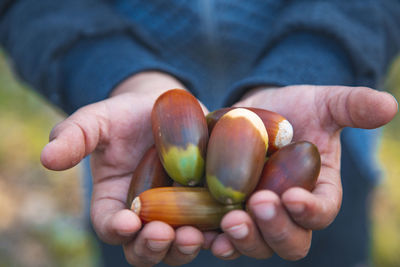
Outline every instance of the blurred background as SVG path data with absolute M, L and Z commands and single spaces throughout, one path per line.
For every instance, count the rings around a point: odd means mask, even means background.
M 21 266 L 25 267 L 42 266 L 99 266 L 98 251 L 92 235 L 86 229 L 83 207 L 83 191 L 80 166 L 64 172 L 54 172 L 44 169 L 40 163 L 40 152 L 48 140 L 48 135 L 53 126 L 64 118 L 64 114 L 48 104 L 38 95 L 16 80 L 9 68 L 4 56 L 0 50 L 0 267 Z M 385 127 L 379 150 L 379 160 L 384 169 L 383 178 L 372 198 L 373 243 L 371 247 L 371 255 L 373 266 L 400 267 L 400 139 L 397 135 L 400 131 L 400 115 L 397 115 L 394 121 Z M 391 67 L 384 86 L 400 100 L 400 57 Z

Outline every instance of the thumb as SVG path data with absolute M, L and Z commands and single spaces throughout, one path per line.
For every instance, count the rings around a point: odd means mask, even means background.
M 100 112 L 102 103 L 101 102 L 81 108 L 69 117 L 55 126 L 50 133 L 50 141 L 43 149 L 41 155 L 41 163 L 47 168 L 53 170 L 64 170 L 72 167 L 76 165 L 85 157 L 95 150 L 99 143 L 105 141 L 106 125 L 104 118 Z
M 382 92 L 364 87 L 338 87 L 334 89 L 329 88 L 329 93 L 324 95 L 325 99 L 324 102 L 327 103 L 328 114 L 332 119 L 338 128 L 348 127 L 370 129 L 376 128 L 384 125 L 391 121 L 398 111 L 398 105 L 396 99 L 390 94 L 386 92 Z

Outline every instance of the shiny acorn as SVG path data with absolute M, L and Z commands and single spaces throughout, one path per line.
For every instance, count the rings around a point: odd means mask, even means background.
M 179 89 L 172 89 L 162 94 L 156 101 L 153 107 L 151 118 L 153 134 L 158 154 L 166 171 L 171 178 L 181 184 L 186 185 L 193 186 L 201 183 L 204 175 L 205 161 L 205 157 L 208 139 L 208 132 L 206 120 L 204 114 L 200 105 L 196 98 L 187 91 Z
M 198 187 L 159 187 L 142 192 L 139 196 L 134 199 L 131 208 L 139 217 L 144 224 L 155 220 L 164 222 L 175 228 L 182 226 L 193 226 L 203 231 L 218 229 L 220 226 L 220 222 L 223 216 L 228 212 L 235 209 L 242 209 L 242 205 L 224 205 L 216 201 L 210 194 L 207 189 Z
M 250 110 L 255 113 L 260 117 L 264 124 L 268 133 L 269 143 L 267 154 L 270 155 L 276 151 L 280 148 L 290 143 L 293 137 L 293 127 L 287 119 L 281 115 L 275 112 L 259 108 L 255 108 L 243 107 Z M 225 114 L 235 107 L 229 107 L 216 110 L 210 113 L 206 116 L 209 132 L 211 135 L 212 130 L 219 119 Z
M 126 201 L 128 209 L 130 207 L 134 198 L 144 191 L 156 187 L 163 187 L 172 185 L 173 180 L 169 178 L 162 165 L 158 156 L 155 146 L 152 146 L 144 155 L 133 173 L 132 177 L 128 191 L 127 201 Z
M 266 152 L 268 147 L 268 135 L 262 120 L 253 112 L 249 110 L 241 108 L 237 108 L 228 112 L 219 119 L 214 128 L 211 134 L 207 149 L 206 170 L 206 180 L 208 188 L 212 195 L 220 202 L 226 204 L 230 204 L 243 202 L 256 186 L 264 164 Z
M 258 184 L 256 190 L 266 189 L 271 190 L 280 195 L 288 189 L 292 187 L 301 187 L 310 191 L 314 189 L 318 177 L 320 172 L 321 164 L 320 154 L 317 147 L 312 143 L 305 141 L 292 143 L 280 149 L 271 156 L 265 164 Z

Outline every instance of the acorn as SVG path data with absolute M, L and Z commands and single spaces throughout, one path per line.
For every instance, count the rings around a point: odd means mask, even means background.
M 244 107 L 244 108 L 252 111 L 260 117 L 264 124 L 268 133 L 269 140 L 269 144 L 267 154 L 270 155 L 276 151 L 280 148 L 290 143 L 293 137 L 293 128 L 290 122 L 286 118 L 279 114 L 275 112 L 268 110 L 258 108 L 254 108 Z M 212 130 L 219 119 L 230 110 L 234 109 L 234 107 L 225 108 L 219 109 L 210 113 L 206 116 L 209 132 L 211 135 Z
M 158 156 L 155 146 L 152 146 L 144 155 L 133 173 L 132 177 L 128 191 L 127 201 L 126 201 L 128 209 L 131 206 L 133 199 L 141 193 L 149 189 L 156 187 L 163 187 L 172 185 L 173 180 L 169 178 L 162 165 Z
M 131 209 L 136 213 L 144 224 L 153 221 L 161 221 L 166 223 L 175 228 L 182 226 L 193 226 L 203 231 L 210 230 L 214 230 L 219 228 L 222 217 L 228 212 L 235 209 L 243 209 L 242 205 L 224 205 L 215 200 L 210 194 L 207 189 L 198 187 L 159 187 L 142 192 L 132 203 Z
M 204 114 L 200 105 L 196 98 L 187 91 L 179 89 L 172 89 L 160 95 L 154 104 L 151 117 L 153 134 L 155 143 L 161 162 L 169 176 L 180 184 L 192 186 L 201 183 L 204 175 L 205 160 L 208 138 L 208 132 L 206 120 Z
M 212 195 L 220 202 L 226 204 L 242 203 L 255 188 L 258 182 L 264 163 L 266 152 L 268 148 L 268 135 L 262 120 L 253 112 L 247 109 L 237 108 L 228 112 L 219 119 L 212 131 L 207 149 L 206 170 L 206 180 L 208 188 Z
M 301 187 L 312 192 L 316 184 L 317 179 L 319 175 L 321 166 L 321 161 L 320 154 L 317 147 L 312 143 L 305 141 L 292 143 L 280 149 L 271 156 L 265 164 L 258 184 L 256 190 L 266 189 L 271 190 L 280 195 L 288 189 L 292 187 Z

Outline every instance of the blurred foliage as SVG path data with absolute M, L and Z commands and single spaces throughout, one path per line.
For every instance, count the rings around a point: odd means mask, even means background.
M 47 137 L 54 124 L 63 119 L 63 115 L 45 101 L 37 94 L 21 85 L 10 72 L 2 54 L 0 53 L 0 219 L 0 267 L 19 266 L 29 267 L 38 266 L 98 266 L 98 251 L 92 237 L 85 227 L 86 220 L 83 216 L 82 194 L 79 167 L 68 171 L 57 173 L 46 170 L 40 165 L 40 151 L 47 142 Z M 398 136 L 400 128 L 400 117 L 396 116 L 395 120 L 385 127 L 380 152 L 380 160 L 385 170 L 385 176 L 374 197 L 372 213 L 373 228 L 372 261 L 375 266 L 389 267 L 400 266 L 400 195 L 400 140 Z M 400 100 L 400 57 L 390 70 L 385 86 L 391 92 Z
M 97 252 L 93 236 L 87 231 L 85 226 L 87 222 L 83 216 L 82 190 L 79 167 L 63 172 L 52 172 L 41 167 L 40 160 L 40 152 L 48 140 L 49 132 L 56 123 L 63 119 L 63 114 L 47 103 L 37 94 L 21 85 L 12 74 L 5 59 L 4 55 L 0 53 L 0 224 L 0 267 L 7 266 L 23 267 L 44 266 L 97 266 Z
M 400 128 L 400 116 L 398 113 L 393 121 L 384 128 L 379 158 L 384 170 L 384 179 L 377 189 L 374 199 L 372 212 L 373 218 L 373 238 L 372 249 L 373 261 L 375 266 L 395 267 L 400 266 L 400 232 L 400 140 L 399 136 Z M 392 64 L 385 82 L 385 89 L 394 95 L 398 99 L 400 99 L 400 55 Z

